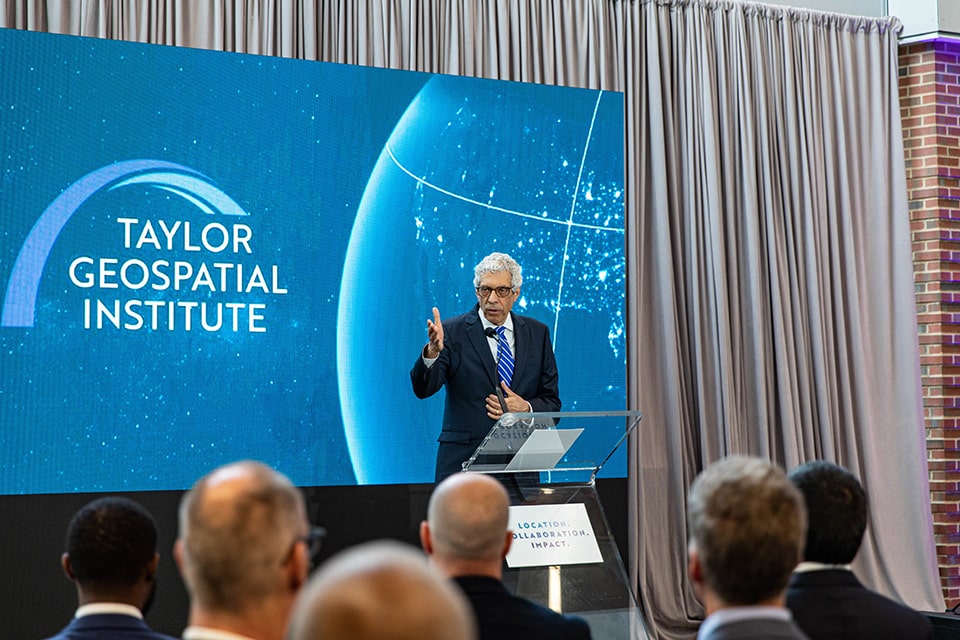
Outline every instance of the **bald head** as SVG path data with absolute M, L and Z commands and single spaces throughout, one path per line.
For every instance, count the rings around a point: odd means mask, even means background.
M 303 497 L 287 477 L 260 462 L 244 461 L 220 467 L 198 481 L 181 502 L 178 554 L 184 579 L 195 603 L 203 609 L 235 613 L 267 597 L 289 590 L 289 571 L 283 570 L 294 555 L 297 539 L 305 534 L 308 528 Z M 305 580 L 305 566 L 302 571 Z
M 316 573 L 300 596 L 291 620 L 290 640 L 475 640 L 476 633 L 473 615 L 465 598 L 451 583 L 431 569 L 422 554 L 400 543 L 381 541 L 360 545 L 334 556 Z
M 448 477 L 436 487 L 429 502 L 427 520 L 421 527 L 421 539 L 425 548 L 439 565 L 450 575 L 460 575 L 467 572 L 452 565 L 465 563 L 476 565 L 486 564 L 490 570 L 479 573 L 499 576 L 502 560 L 508 549 L 509 496 L 501 483 L 486 474 L 460 473 Z M 478 573 L 479 566 L 471 566 L 470 573 Z

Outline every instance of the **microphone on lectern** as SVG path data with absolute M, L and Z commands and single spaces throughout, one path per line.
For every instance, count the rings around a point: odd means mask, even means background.
M 500 403 L 501 409 L 504 414 L 508 412 L 508 409 L 499 381 L 495 388 L 496 394 Z M 485 335 L 489 338 L 494 339 L 499 341 L 499 337 L 496 331 L 493 327 L 486 327 L 484 330 Z M 496 360 L 497 367 L 499 364 L 499 348 Z

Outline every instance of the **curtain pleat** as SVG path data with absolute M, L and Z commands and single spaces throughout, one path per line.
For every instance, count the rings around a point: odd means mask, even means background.
M 897 90 L 897 22 L 722 0 L 91 0 L 82 2 L 7 0 L 0 26 L 163 44 L 618 91 L 624 92 L 627 172 L 627 301 L 629 405 L 644 412 L 640 430 L 629 445 L 630 571 L 647 619 L 660 638 L 691 637 L 703 612 L 686 579 L 685 491 L 702 467 L 733 453 L 763 455 L 787 467 L 818 458 L 836 461 L 860 476 L 871 499 L 870 526 L 855 568 L 869 585 L 922 610 L 942 610 L 928 495 L 907 198 Z
M 871 586 L 927 611 L 941 609 L 926 478 L 909 230 L 897 90 L 897 21 L 855 18 L 746 3 L 691 1 L 639 3 L 639 20 L 649 25 L 639 46 L 647 52 L 647 64 L 632 75 L 642 108 L 627 114 L 648 136 L 638 153 L 639 209 L 628 256 L 638 257 L 638 321 L 633 326 L 638 404 L 645 416 L 635 452 L 640 468 L 630 479 L 637 499 L 638 582 L 662 635 L 682 637 L 703 613 L 683 579 L 683 553 L 660 555 L 669 541 L 686 538 L 682 514 L 661 510 L 683 502 L 682 490 L 699 470 L 722 456 L 737 453 L 765 456 L 789 468 L 812 458 L 833 459 L 861 477 L 871 498 L 871 526 L 855 567 Z M 907 544 L 898 518 L 918 534 Z

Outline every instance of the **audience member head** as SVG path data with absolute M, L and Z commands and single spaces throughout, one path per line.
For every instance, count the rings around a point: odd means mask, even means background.
M 435 572 L 417 550 L 395 542 L 378 541 L 360 545 L 339 553 L 324 564 L 316 573 L 302 593 L 292 616 L 289 640 L 469 640 L 477 638 L 472 612 L 465 598 L 454 585 Z
M 512 534 L 508 529 L 510 497 L 501 483 L 486 474 L 460 473 L 448 477 L 436 487 L 429 501 L 427 520 L 421 523 L 420 536 L 422 545 L 435 565 L 448 576 L 473 575 L 484 575 L 498 578 L 502 577 L 502 562 L 508 551 L 512 540 Z
M 694 481 L 688 498 L 689 556 L 689 573 L 709 613 L 719 608 L 761 604 L 782 604 L 786 585 L 793 570 L 801 558 L 806 525 L 802 496 L 779 467 L 759 458 L 732 456 L 709 466 Z
M 98 602 L 119 602 L 146 609 L 153 594 L 158 561 L 157 544 L 157 531 L 153 518 L 143 507 L 131 500 L 120 497 L 104 497 L 87 504 L 76 513 L 69 524 L 66 539 L 66 549 L 61 558 L 63 568 L 68 577 L 76 583 L 80 605 Z
M 174 553 L 191 597 L 191 625 L 211 627 L 260 638 L 282 637 L 296 595 L 306 580 L 309 568 L 308 527 L 303 496 L 286 476 L 259 462 L 241 461 L 218 468 L 202 478 L 184 495 L 180 507 L 180 530 Z
M 788 474 L 788 479 L 802 492 L 806 504 L 808 523 L 806 542 L 803 556 L 804 560 L 829 564 L 848 564 L 852 562 L 859 549 L 867 525 L 867 502 L 866 495 L 859 481 L 847 470 L 835 464 L 824 461 L 812 461 L 797 467 Z

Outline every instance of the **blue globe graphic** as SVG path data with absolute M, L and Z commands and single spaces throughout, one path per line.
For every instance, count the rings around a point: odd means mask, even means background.
M 472 281 L 474 264 L 491 251 L 507 252 L 523 266 L 523 285 L 513 311 L 542 321 L 550 328 L 558 363 L 563 411 L 620 410 L 626 408 L 624 312 L 625 293 L 622 94 L 436 75 L 427 82 L 396 125 L 365 188 L 345 258 L 337 322 L 337 366 L 342 417 L 352 463 L 359 484 L 432 482 L 444 391 L 422 401 L 413 395 L 408 374 L 426 339 L 426 321 L 436 305 L 444 318 L 470 310 L 476 302 Z

